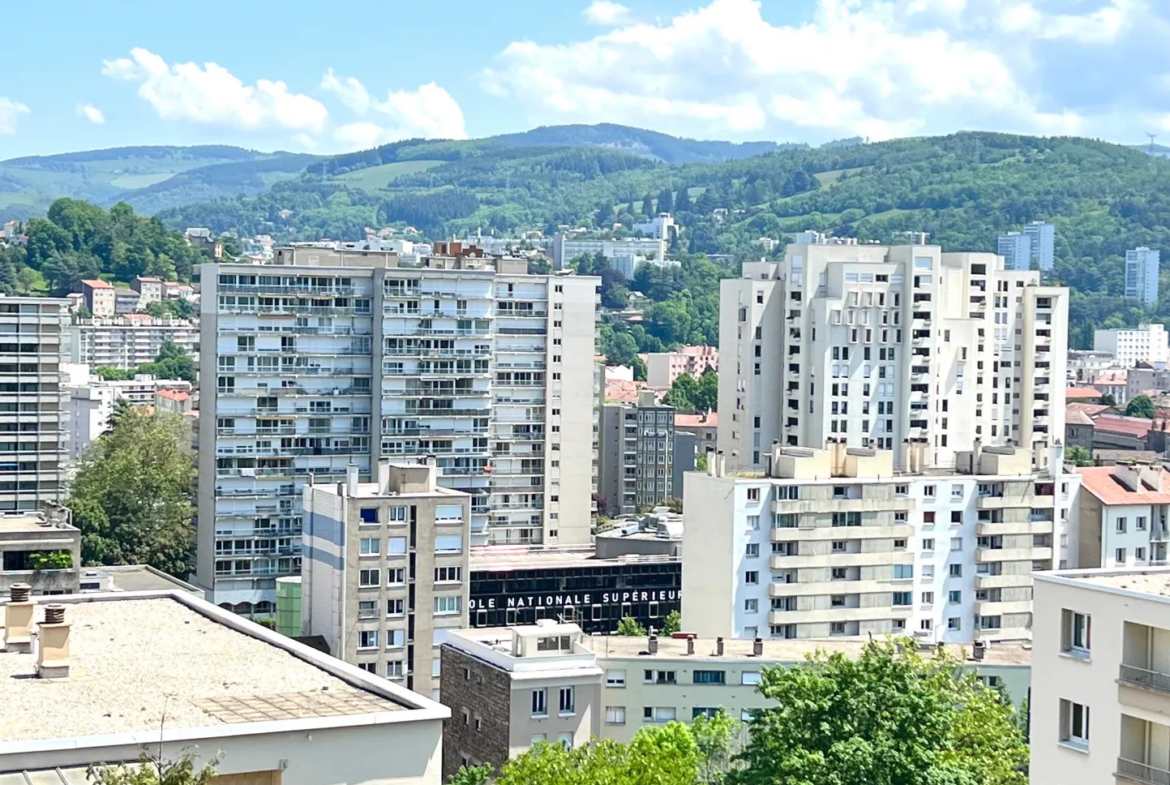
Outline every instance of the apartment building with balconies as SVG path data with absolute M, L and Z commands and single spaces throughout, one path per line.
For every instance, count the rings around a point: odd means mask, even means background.
M 730 468 L 762 470 L 773 440 L 787 446 L 819 446 L 834 438 L 853 446 L 892 450 L 908 441 L 926 446 L 927 466 L 953 467 L 957 451 L 971 450 L 976 440 L 987 446 L 1045 446 L 1063 437 L 1068 289 L 1040 286 L 1040 272 L 1005 270 L 1002 257 L 991 254 L 945 253 L 937 246 L 816 245 L 790 244 L 783 262 L 745 263 L 742 278 L 721 281 L 719 446 Z
M 79 320 L 69 326 L 69 349 L 71 362 L 88 365 L 91 369 L 106 366 L 130 371 L 141 365 L 155 361 L 164 343 L 174 343 L 197 360 L 199 348 L 200 333 L 198 324 L 182 319 L 157 319 L 144 314 L 128 314 L 120 316 Z
M 0 297 L 0 513 L 39 511 L 47 503 L 60 501 L 64 487 L 61 466 L 66 456 L 67 420 L 67 393 L 64 388 L 66 352 L 65 332 L 68 324 L 68 299 L 32 297 Z
M 270 265 L 210 264 L 202 267 L 200 444 L 216 446 L 200 453 L 198 577 L 217 603 L 241 612 L 272 612 L 276 577 L 300 572 L 300 553 L 272 551 L 286 543 L 298 548 L 303 527 L 301 489 L 312 474 L 319 483 L 342 480 L 352 462 L 365 482 L 381 458 L 408 463 L 434 456 L 441 485 L 471 494 L 470 536 L 473 544 L 576 544 L 590 541 L 593 368 L 573 358 L 593 357 L 597 278 L 528 275 L 523 260 L 435 257 L 405 264 L 392 252 L 296 246 L 277 249 Z M 224 542 L 247 550 L 247 556 L 216 557 Z
M 655 403 L 655 394 L 651 391 L 641 391 L 636 404 L 616 403 L 603 404 L 601 412 L 599 467 L 599 494 L 605 505 L 605 513 L 610 516 L 629 514 L 657 505 L 677 495 L 680 490 L 673 487 L 675 408 Z
M 375 482 L 360 483 L 356 464 L 349 466 L 345 483 L 309 484 L 303 490 L 304 517 L 302 589 L 302 635 L 323 635 L 332 654 L 367 671 L 405 684 L 406 688 L 438 698 L 440 674 L 437 631 L 468 627 L 470 503 L 469 495 L 437 486 L 437 467 L 430 464 L 403 465 L 380 461 Z
M 1074 502 L 1079 476 L 1063 473 L 1060 448 L 1032 451 L 1009 447 L 981 447 L 957 454 L 955 470 L 932 469 L 926 465 L 926 445 L 905 445 L 904 470 L 897 470 L 892 452 L 832 443 L 824 450 L 777 447 L 771 452 L 767 473 L 727 473 L 721 456 L 709 455 L 707 473 L 688 473 L 684 490 L 683 570 L 683 627 L 705 637 L 819 638 L 906 634 L 932 644 L 1028 640 L 1031 635 L 1031 573 L 1059 566 L 1065 558 L 1068 507 Z
M 1137 567 L 1167 564 L 1168 522 L 1170 515 L 1170 474 L 1160 464 L 1133 462 L 1109 466 L 1080 468 L 1081 485 L 1077 503 L 1070 512 L 1068 565 L 1084 569 Z
M 1170 782 L 1170 570 L 1163 568 L 1065 570 L 1036 576 L 1030 739 L 1031 754 L 1030 781 L 1039 785 L 1064 785 L 1068 783 L 1137 783 L 1159 785 Z

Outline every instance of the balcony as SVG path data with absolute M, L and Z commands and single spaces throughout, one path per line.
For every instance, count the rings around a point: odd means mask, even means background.
M 1115 777 L 1149 785 L 1170 785 L 1170 771 L 1147 764 L 1118 757 Z
M 975 561 L 981 563 L 1011 561 L 1023 561 L 1050 560 L 1052 556 L 1052 547 L 1030 547 L 1028 548 L 976 548 Z
M 1030 573 L 1015 574 L 987 575 L 975 574 L 975 589 L 983 589 L 1023 587 L 1032 586 L 1032 577 Z
M 1052 507 L 1055 498 L 1051 495 L 1014 495 L 1012 496 L 979 496 L 976 501 L 977 510 L 990 510 L 1021 507 Z
M 1122 664 L 1119 668 L 1119 674 L 1118 681 L 1124 684 L 1153 690 L 1170 695 L 1170 674 L 1138 667 L 1131 665 Z
M 1049 534 L 1054 530 L 1052 521 L 1030 521 L 1024 522 L 978 522 L 976 528 L 976 535 L 981 536 L 1012 535 L 1039 534 Z
M 976 601 L 974 605 L 975 614 L 986 616 L 1025 613 L 1030 613 L 1033 608 L 1032 600 L 1013 600 L 1011 601 Z
M 908 498 L 901 498 L 869 499 L 812 499 L 790 500 L 773 500 L 771 512 L 782 513 L 876 512 L 881 511 L 909 511 L 914 509 L 914 501 Z

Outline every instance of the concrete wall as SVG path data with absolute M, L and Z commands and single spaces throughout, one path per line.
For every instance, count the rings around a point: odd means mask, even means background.
M 451 717 L 444 726 L 443 743 L 443 779 L 447 779 L 457 771 L 465 760 L 475 765 L 489 763 L 498 768 L 508 759 L 510 750 L 511 692 L 508 673 L 449 646 L 444 646 L 441 653 L 442 669 L 446 675 L 440 701 L 451 710 Z
M 734 479 L 712 477 L 702 472 L 692 472 L 684 480 L 684 512 L 685 518 L 682 551 L 683 562 L 682 627 L 703 637 L 727 636 L 732 628 L 736 602 L 744 602 L 734 594 L 739 582 L 738 570 L 744 549 L 744 533 L 734 530 L 734 522 L 742 519 L 742 510 L 747 498 L 735 486 Z M 758 613 L 761 631 L 767 632 L 767 608 L 760 608 Z M 768 576 L 766 560 L 761 558 L 763 575 Z

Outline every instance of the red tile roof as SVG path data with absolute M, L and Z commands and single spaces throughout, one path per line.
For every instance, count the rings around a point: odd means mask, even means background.
M 1071 401 L 1078 399 L 1087 399 L 1096 400 L 1102 397 L 1103 393 L 1096 389 L 1091 387 L 1070 387 L 1065 390 L 1066 400 Z
M 107 288 L 111 289 L 115 288 L 110 282 L 97 279 L 83 279 L 81 283 L 92 288 Z
M 156 397 L 160 397 L 179 402 L 185 401 L 190 398 L 190 393 L 185 391 L 164 389 L 156 391 Z
M 1153 420 L 1115 415 L 1099 415 L 1093 419 L 1094 429 L 1112 433 L 1124 434 L 1144 439 L 1155 424 Z
M 1112 370 L 1102 372 L 1096 376 L 1092 383 L 1093 385 L 1110 386 L 1124 385 L 1127 383 L 1128 373 L 1126 370 Z
M 1082 475 L 1082 487 L 1106 504 L 1114 505 L 1135 504 L 1170 504 L 1170 473 L 1159 468 L 1160 486 L 1159 490 L 1145 489 L 1136 492 L 1131 491 L 1113 476 L 1117 466 L 1079 468 L 1077 471 Z
M 681 427 L 717 427 L 718 415 L 715 411 L 708 414 L 694 414 L 676 413 L 674 423 L 676 428 Z

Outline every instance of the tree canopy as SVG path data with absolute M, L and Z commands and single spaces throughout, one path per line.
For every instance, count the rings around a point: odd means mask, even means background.
M 98 438 L 83 455 L 67 505 L 72 509 L 74 522 L 82 532 L 82 559 L 87 565 L 147 564 L 184 579 L 193 566 L 194 548 L 192 493 L 195 465 L 190 447 L 190 427 L 182 416 L 172 413 L 147 414 L 135 407 L 122 412 L 111 430 Z
M 1152 399 L 1148 396 L 1144 394 L 1140 394 L 1130 399 L 1125 410 L 1125 415 L 1127 416 L 1154 420 L 1156 413 L 1156 408 Z

